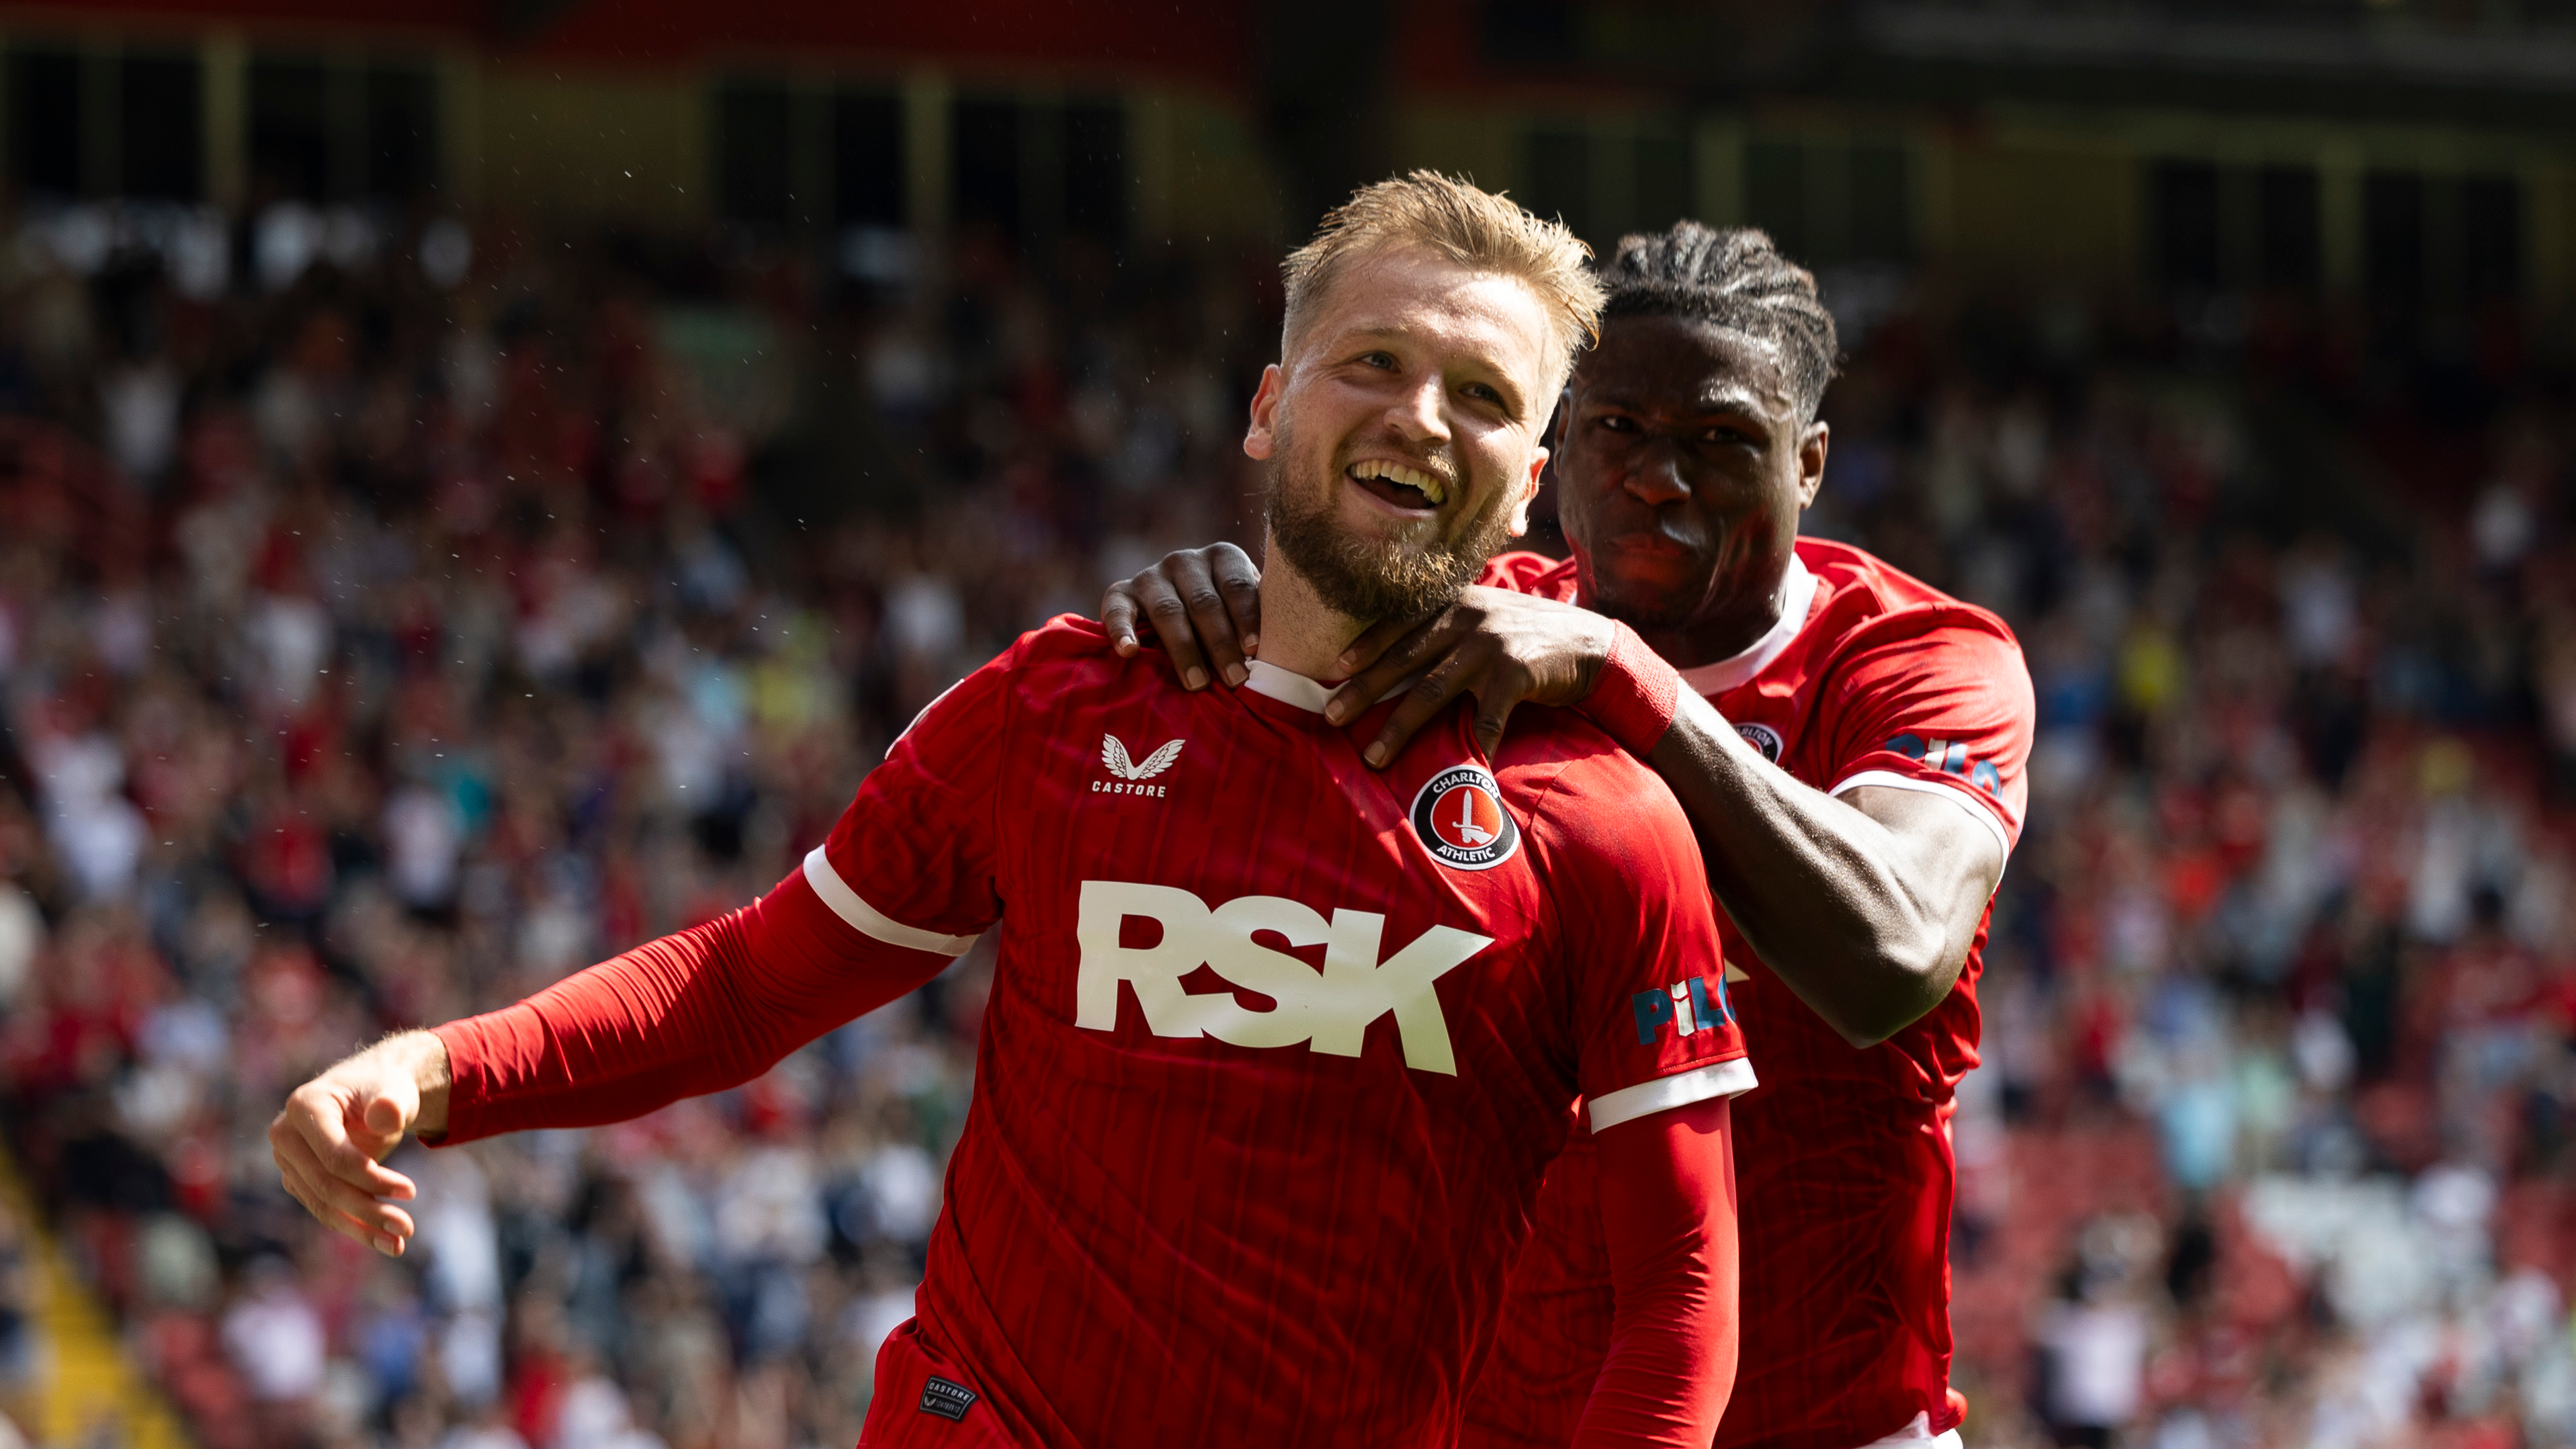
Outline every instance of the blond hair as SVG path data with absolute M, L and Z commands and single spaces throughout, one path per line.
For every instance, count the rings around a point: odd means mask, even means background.
M 1285 295 L 1282 355 L 1296 343 L 1304 319 L 1353 260 L 1396 247 L 1419 246 L 1471 270 L 1517 278 L 1534 292 L 1555 323 L 1554 383 L 1561 386 L 1576 353 L 1595 337 L 1605 293 L 1587 265 L 1591 249 L 1559 221 L 1540 218 L 1504 196 L 1425 168 L 1359 188 L 1347 202 L 1327 213 L 1314 238 L 1287 256 L 1282 266 Z

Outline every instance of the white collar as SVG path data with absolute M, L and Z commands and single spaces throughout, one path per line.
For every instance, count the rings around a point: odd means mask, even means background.
M 1321 714 L 1335 689 L 1310 678 L 1255 658 L 1247 663 L 1248 677 L 1243 687 L 1309 712 Z
M 1256 659 L 1247 662 L 1248 679 L 1242 687 L 1312 713 L 1321 714 L 1330 698 L 1340 689 L 1340 684 L 1328 685 L 1297 673 Z M 1411 688 L 1422 676 L 1417 672 L 1398 681 L 1378 698 L 1381 703 Z
M 1680 678 L 1696 692 L 1707 698 L 1727 693 L 1754 678 L 1772 663 L 1802 631 L 1813 604 L 1818 582 L 1794 554 L 1783 580 L 1781 612 L 1776 622 L 1762 638 L 1730 658 L 1680 671 Z

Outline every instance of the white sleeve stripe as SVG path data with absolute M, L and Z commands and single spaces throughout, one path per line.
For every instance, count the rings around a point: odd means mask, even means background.
M 1750 1090 L 1758 1084 L 1750 1060 L 1739 1057 L 1621 1089 L 1590 1099 L 1586 1105 L 1591 1131 L 1596 1134 L 1610 1126 L 1660 1111 L 1721 1097 L 1730 1097 Z
M 2008 862 L 2013 848 L 2002 823 L 1974 787 L 1965 783 L 1945 784 L 1889 771 L 1866 771 L 1851 776 L 1833 787 L 1827 794 L 1838 797 L 1850 789 L 1863 786 L 1876 786 L 1936 795 L 1956 802 L 1994 835 L 2003 859 Z
M 871 937 L 891 945 L 951 956 L 963 954 L 977 937 L 943 935 L 902 924 L 879 912 L 846 884 L 827 857 L 825 847 L 818 845 L 803 859 L 803 874 L 820 899 L 850 926 Z

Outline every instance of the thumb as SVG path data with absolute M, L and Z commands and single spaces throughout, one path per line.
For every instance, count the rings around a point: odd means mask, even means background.
M 395 1074 L 362 1100 L 362 1121 L 368 1133 L 396 1139 L 411 1126 L 419 1114 L 419 1093 L 415 1083 Z

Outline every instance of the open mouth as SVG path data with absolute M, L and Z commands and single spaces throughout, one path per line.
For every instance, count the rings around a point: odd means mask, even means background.
M 1430 511 L 1445 503 L 1449 495 L 1446 483 L 1436 475 L 1414 467 L 1384 459 L 1370 459 L 1351 464 L 1345 475 L 1364 490 L 1398 508 L 1415 511 Z

